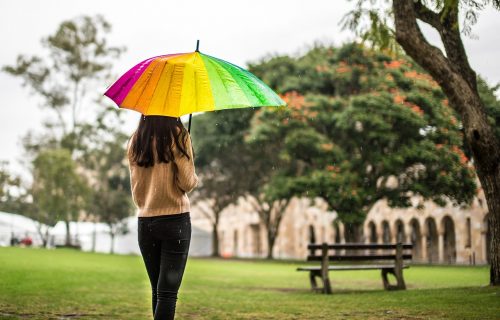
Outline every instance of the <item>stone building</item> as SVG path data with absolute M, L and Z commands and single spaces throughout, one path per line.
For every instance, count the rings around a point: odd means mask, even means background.
M 432 202 L 423 202 L 424 208 L 419 210 L 415 208 L 404 209 L 388 208 L 386 201 L 379 201 L 369 213 L 364 225 L 365 243 L 385 243 L 401 241 L 414 244 L 413 260 L 417 262 L 454 264 L 485 264 L 488 260 L 488 250 L 489 236 L 487 224 L 487 206 L 483 195 L 474 199 L 470 207 L 464 208 L 448 205 L 441 207 Z M 415 202 L 420 200 L 414 198 Z
M 363 242 L 368 243 L 386 243 L 400 241 L 414 243 L 414 262 L 432 263 L 485 264 L 488 260 L 488 251 L 489 235 L 487 225 L 487 208 L 484 195 L 480 194 L 467 209 L 450 205 L 440 207 L 431 202 L 424 202 L 422 209 L 410 208 L 404 209 L 390 208 L 384 200 L 375 204 L 368 214 L 363 227 Z M 345 243 L 343 223 L 334 223 L 337 214 L 327 210 L 327 205 L 320 199 L 312 200 L 294 198 L 290 203 L 285 212 L 273 250 L 274 259 L 305 259 L 307 252 L 307 244 L 311 242 Z M 257 214 L 249 203 L 242 200 L 236 205 L 231 205 L 222 212 L 219 227 L 219 246 L 221 255 L 225 257 L 267 257 L 268 245 L 265 226 L 260 222 Z M 192 218 L 193 224 L 207 231 L 211 231 L 211 225 L 197 203 L 192 209 Z M 412 200 L 415 205 L 421 200 L 416 197 Z

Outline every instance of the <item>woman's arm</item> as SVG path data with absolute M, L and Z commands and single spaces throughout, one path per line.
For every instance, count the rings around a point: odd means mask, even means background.
M 177 169 L 175 175 L 176 183 L 180 189 L 187 193 L 193 190 L 197 186 L 198 182 L 198 178 L 195 172 L 193 152 L 191 141 L 189 134 L 187 134 L 187 138 L 185 142 L 186 152 L 189 156 L 189 160 L 182 152 L 176 152 L 174 162 Z

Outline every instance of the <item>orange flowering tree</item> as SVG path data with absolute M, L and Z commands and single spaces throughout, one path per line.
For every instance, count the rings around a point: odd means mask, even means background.
M 294 196 L 322 197 L 346 226 L 347 241 L 361 241 L 361 226 L 368 212 L 377 201 L 385 198 L 393 207 L 408 207 L 416 204 L 411 200 L 414 195 L 444 205 L 448 200 L 458 205 L 469 203 L 476 191 L 474 170 L 462 148 L 463 138 L 455 112 L 449 107 L 444 94 L 432 78 L 405 56 L 390 56 L 379 51 L 368 50 L 357 44 L 347 44 L 340 48 L 316 47 L 301 57 L 276 57 L 251 66 L 251 70 L 280 92 L 288 105 L 287 109 L 264 109 L 256 115 L 249 142 L 261 146 L 282 140 L 282 147 L 275 149 L 281 164 L 267 184 L 267 191 L 274 193 L 276 198 Z

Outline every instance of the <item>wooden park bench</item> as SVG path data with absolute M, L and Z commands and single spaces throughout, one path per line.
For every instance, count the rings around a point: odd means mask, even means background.
M 404 290 L 406 287 L 403 276 L 403 269 L 408 268 L 408 263 L 412 257 L 411 251 L 414 245 L 410 244 L 360 244 L 356 243 L 342 244 L 309 244 L 308 249 L 310 252 L 306 261 L 321 261 L 321 266 L 306 266 L 298 267 L 296 271 L 308 271 L 311 285 L 313 291 L 328 294 L 332 293 L 331 287 L 328 275 L 328 271 L 363 270 L 376 270 L 380 269 L 384 288 L 387 290 Z M 387 276 L 389 273 L 394 275 L 397 281 L 396 285 L 391 285 L 388 280 Z M 316 279 L 320 277 L 323 287 L 319 289 Z M 333 261 L 336 265 L 330 265 Z M 319 254 L 315 253 L 320 250 Z

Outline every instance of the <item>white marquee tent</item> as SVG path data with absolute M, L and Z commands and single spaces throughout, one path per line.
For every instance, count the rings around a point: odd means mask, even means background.
M 37 246 L 41 246 L 43 243 L 38 231 L 37 226 L 40 226 L 42 233 L 46 232 L 48 226 L 47 226 L 27 217 L 17 214 L 2 212 L 0 210 L 0 246 L 8 246 L 13 238 L 20 240 L 25 237 L 29 237 L 33 240 L 33 245 Z
M 82 222 L 70 222 L 70 233 L 72 238 L 72 242 L 79 245 L 83 251 L 93 251 L 107 253 L 111 251 L 111 238 L 109 234 L 109 228 L 105 223 Z M 2 212 L 0 212 L 0 246 L 5 246 L 9 245 L 13 236 L 19 239 L 28 236 L 32 238 L 34 246 L 42 246 L 42 240 L 37 231 L 37 221 L 28 218 L 21 215 Z M 140 254 L 137 239 L 137 216 L 125 218 L 124 222 L 127 227 L 128 232 L 124 234 L 116 234 L 114 244 L 114 253 L 123 254 Z M 211 254 L 211 244 L 212 240 L 211 233 L 192 225 L 192 232 L 191 243 L 189 253 L 192 256 L 207 256 Z M 66 226 L 64 221 L 59 221 L 56 225 L 49 230 L 49 239 L 48 246 L 51 247 L 64 244 L 66 237 Z M 42 224 L 41 227 L 44 232 L 48 227 Z

